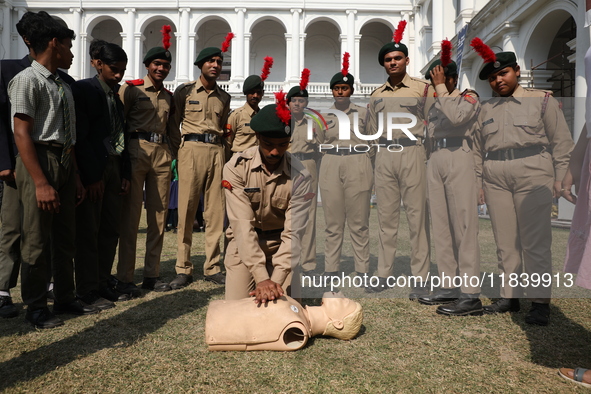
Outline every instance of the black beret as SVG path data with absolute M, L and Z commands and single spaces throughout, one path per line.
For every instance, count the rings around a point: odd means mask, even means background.
M 246 94 L 251 90 L 259 88 L 264 90 L 264 83 L 259 75 L 251 75 L 250 76 L 246 78 L 243 84 L 243 93 Z
M 398 51 L 402 52 L 406 56 L 408 56 L 408 49 L 405 44 L 399 43 L 390 42 L 390 43 L 385 44 L 380 50 L 378 56 L 378 60 L 379 64 L 383 66 L 384 62 L 384 59 L 385 55 L 389 53 L 394 51 Z
M 172 61 L 172 57 L 170 51 L 165 49 L 164 47 L 152 47 L 146 54 L 142 62 L 146 65 L 150 64 L 153 60 L 158 59 L 164 59 L 170 61 Z
M 496 54 L 496 61 L 492 62 L 486 63 L 480 72 L 479 77 L 480 80 L 484 80 L 488 79 L 489 75 L 507 67 L 513 66 L 517 64 L 516 56 L 514 52 L 501 52 Z
M 216 47 L 209 47 L 202 49 L 199 53 L 194 63 L 194 65 L 198 65 L 203 61 L 214 56 L 219 56 L 223 58 L 221 49 Z
M 451 63 L 444 69 L 445 73 L 445 76 L 449 76 L 456 75 L 458 74 L 457 63 L 456 65 L 455 61 L 451 61 Z M 431 78 L 430 73 L 435 67 L 441 64 L 441 59 L 436 59 L 438 60 L 434 61 L 426 72 L 425 77 L 425 79 L 429 80 Z
M 296 86 L 292 87 L 289 91 L 286 97 L 287 101 L 289 102 L 292 97 L 305 97 L 305 98 L 309 97 L 307 89 L 301 90 L 299 85 Z
M 339 72 L 334 75 L 330 81 L 330 86 L 331 90 L 336 84 L 346 84 L 352 87 L 353 87 L 354 83 L 354 76 L 348 73 L 345 78 L 342 73 L 343 72 Z
M 251 120 L 250 125 L 251 129 L 265 137 L 272 138 L 285 138 L 291 136 L 291 129 L 290 125 L 283 123 L 279 118 L 276 112 L 277 104 L 273 104 L 263 107 Z

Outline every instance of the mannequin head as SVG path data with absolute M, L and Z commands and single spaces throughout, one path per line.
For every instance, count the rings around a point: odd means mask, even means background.
M 349 340 L 354 338 L 360 330 L 363 320 L 363 311 L 361 305 L 357 302 L 346 298 L 340 293 L 333 292 L 324 294 L 321 308 L 328 319 L 323 334 L 343 340 Z

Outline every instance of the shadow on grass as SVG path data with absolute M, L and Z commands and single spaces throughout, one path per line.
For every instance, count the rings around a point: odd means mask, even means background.
M 207 306 L 211 297 L 223 293 L 224 289 L 221 287 L 205 292 L 187 289 L 170 293 L 142 303 L 108 319 L 97 322 L 94 326 L 88 328 L 72 336 L 28 352 L 0 364 L 0 371 L 4 371 L 0 380 L 0 391 L 11 387 L 21 382 L 32 380 L 80 358 L 89 356 L 103 349 L 125 347 L 131 346 L 162 327 L 169 321 Z
M 551 305 L 551 313 L 549 326 L 544 327 L 532 325 L 525 323 L 525 317 L 531 306 L 531 302 L 521 299 L 522 312 L 511 315 L 513 321 L 525 332 L 530 346 L 531 362 L 545 367 L 554 368 L 567 367 L 572 368 L 580 366 L 589 368 L 591 364 L 591 332 L 584 327 L 570 319 L 555 305 Z

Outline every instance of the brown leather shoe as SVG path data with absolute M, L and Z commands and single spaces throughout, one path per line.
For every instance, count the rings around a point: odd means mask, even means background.
M 171 281 L 170 284 L 171 289 L 174 290 L 181 289 L 187 286 L 193 282 L 193 278 L 192 275 L 184 274 L 177 274 L 176 278 Z

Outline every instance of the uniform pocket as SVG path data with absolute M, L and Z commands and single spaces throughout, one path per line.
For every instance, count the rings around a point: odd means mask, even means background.
M 543 123 L 539 117 L 528 115 L 515 115 L 513 118 L 513 122 L 514 126 L 519 127 L 527 133 L 539 137 L 545 136 L 545 131 L 543 127 Z
M 271 199 L 271 204 L 273 208 L 283 211 L 287 209 L 288 205 L 289 199 L 281 196 L 273 196 Z

